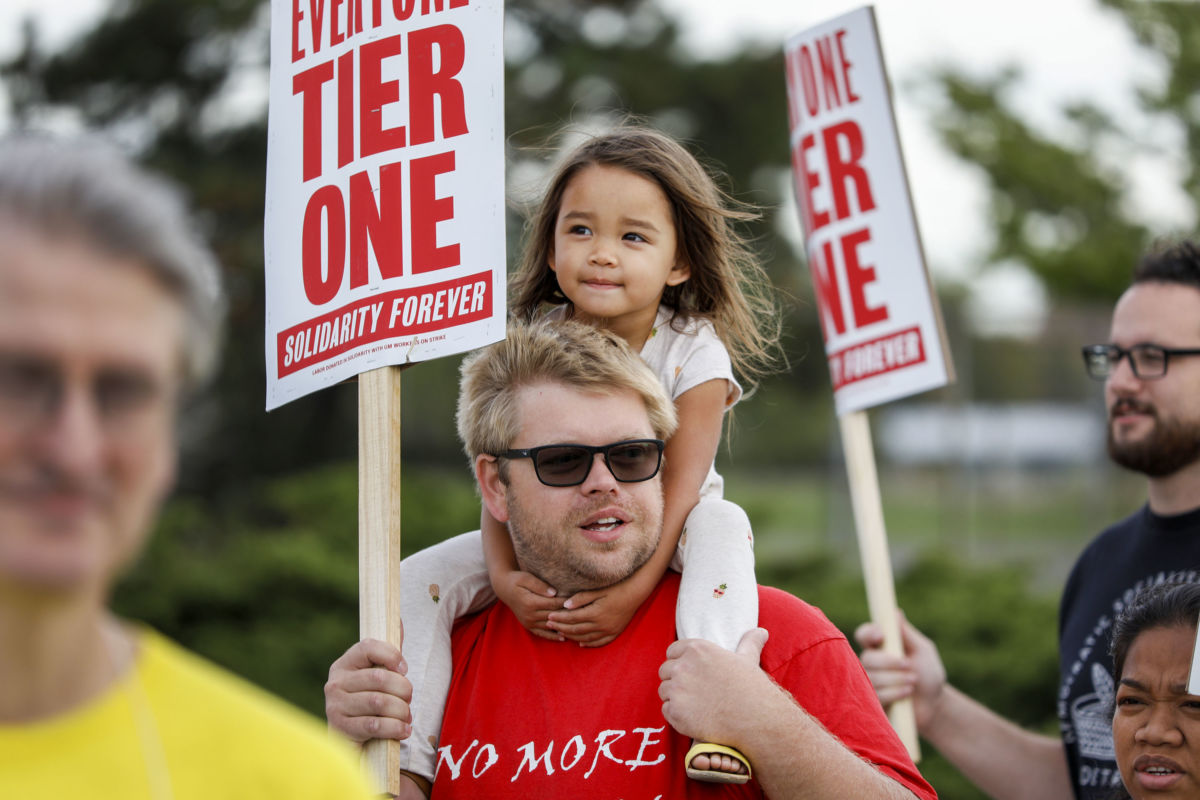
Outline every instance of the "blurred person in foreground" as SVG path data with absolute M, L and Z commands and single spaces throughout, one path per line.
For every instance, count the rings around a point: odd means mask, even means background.
M 825 798 L 934 798 L 887 721 L 846 638 L 816 609 L 779 590 L 759 586 L 759 623 L 732 652 L 703 639 L 676 640 L 675 611 L 681 576 L 668 571 L 613 642 L 594 649 L 547 640 L 526 629 L 507 605 L 498 602 L 458 622 L 452 634 L 453 669 L 432 790 L 433 798 L 568 798 L 586 800 L 716 797 Z M 521 568 L 568 593 L 605 587 L 628 577 L 654 553 L 663 523 L 662 446 L 676 428 L 675 408 L 655 373 L 618 335 L 576 321 L 510 324 L 506 339 L 464 360 L 457 424 L 487 509 L 508 528 Z M 378 640 L 363 640 L 334 663 L 325 689 L 330 724 L 356 740 L 410 736 L 412 686 L 403 673 L 401 650 Z M 746 755 L 754 770 L 750 783 L 721 785 L 692 781 L 679 769 L 693 737 L 726 743 Z M 414 778 L 401 796 L 420 798 L 424 787 Z
M 0 140 L 0 797 L 39 800 L 43 798 L 349 798 L 369 796 L 354 759 L 315 721 L 144 627 L 116 618 L 106 607 L 115 580 L 138 556 L 175 477 L 180 403 L 211 372 L 223 302 L 215 261 L 190 224 L 185 206 L 172 188 L 95 142 L 9 137 Z
M 1170 583 L 1156 585 L 1138 594 L 1115 621 L 1111 648 L 1116 686 L 1116 699 L 1112 722 L 1112 735 L 1118 767 L 1128 794 L 1118 793 L 1113 796 L 1141 800 L 1200 797 L 1200 696 L 1187 692 L 1200 615 L 1200 583 Z
M 1106 529 L 1086 548 L 1073 567 L 1062 596 L 1059 617 L 1060 685 L 1057 702 L 1061 737 L 1046 736 L 1024 730 L 963 694 L 949 683 L 935 643 L 902 620 L 905 658 L 890 656 L 880 650 L 882 636 L 877 624 L 862 624 L 854 635 L 864 649 L 861 658 L 884 705 L 911 696 L 920 734 L 981 789 L 998 800 L 1058 800 L 1072 795 L 1085 800 L 1103 800 L 1120 784 L 1109 722 L 1114 693 L 1109 645 L 1113 619 L 1139 590 L 1159 582 L 1200 580 L 1200 251 L 1194 242 L 1183 241 L 1149 251 L 1135 268 L 1132 283 L 1114 307 L 1109 342 L 1083 347 L 1085 365 L 1091 377 L 1104 380 L 1109 456 L 1118 464 L 1147 476 L 1148 503 L 1130 516 Z

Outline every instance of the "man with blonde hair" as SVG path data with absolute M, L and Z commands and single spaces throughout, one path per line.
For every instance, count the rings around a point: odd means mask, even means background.
M 686 778 L 682 765 L 691 738 L 727 742 L 750 758 L 754 780 L 725 790 L 737 797 L 890 798 L 934 797 L 891 730 L 847 641 L 817 610 L 778 590 L 760 587 L 760 628 L 746 635 L 736 654 L 700 639 L 674 641 L 678 574 L 668 573 L 614 642 L 591 649 L 537 637 L 524 628 L 505 604 L 494 603 L 458 624 L 453 633 L 454 666 L 432 793 L 435 798 L 678 798 L 710 795 L 713 788 Z M 530 325 L 511 323 L 507 338 L 465 360 L 457 423 L 484 502 L 497 520 L 507 523 L 521 567 L 563 592 L 600 588 L 625 579 L 654 552 L 662 527 L 662 447 L 675 428 L 674 408 L 650 368 L 618 337 L 578 322 L 546 322 Z M 329 722 L 356 741 L 409 736 L 411 691 L 400 650 L 380 641 L 363 640 L 332 666 L 326 692 Z M 422 797 L 417 781 L 405 783 L 405 797 Z

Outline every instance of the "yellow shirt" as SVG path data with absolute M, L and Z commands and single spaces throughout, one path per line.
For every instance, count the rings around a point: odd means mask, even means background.
M 99 800 L 233 800 L 248 798 L 343 800 L 372 797 L 348 746 L 333 738 L 317 720 L 184 649 L 153 631 L 142 631 L 137 667 L 113 688 L 85 706 L 60 716 L 30 724 L 0 726 L 0 799 L 34 800 L 82 797 Z

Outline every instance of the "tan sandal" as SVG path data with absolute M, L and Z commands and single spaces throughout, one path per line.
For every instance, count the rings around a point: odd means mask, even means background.
M 688 777 L 698 781 L 705 782 L 740 784 L 747 783 L 751 777 L 751 766 L 746 756 L 736 749 L 724 745 L 702 742 L 696 742 L 688 751 L 685 757 L 685 769 Z M 728 755 L 744 765 L 746 769 L 746 773 L 734 773 L 711 769 L 701 770 L 691 766 L 694 758 L 702 754 L 708 755 L 719 754 Z

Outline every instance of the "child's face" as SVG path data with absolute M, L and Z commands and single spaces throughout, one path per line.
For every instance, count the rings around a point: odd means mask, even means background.
M 603 325 L 639 347 L 650 331 L 664 287 L 681 283 L 689 278 L 689 267 L 679 262 L 674 220 L 667 197 L 657 183 L 622 168 L 592 165 L 580 171 L 567 183 L 557 217 L 549 266 L 555 272 L 559 286 L 581 317 L 604 321 Z
M 1150 798 L 1196 798 L 1200 794 L 1200 697 L 1186 693 L 1196 630 L 1190 626 L 1151 627 L 1136 636 L 1129 648 L 1117 689 L 1116 706 L 1112 729 L 1116 760 L 1126 787 L 1135 800 Z

